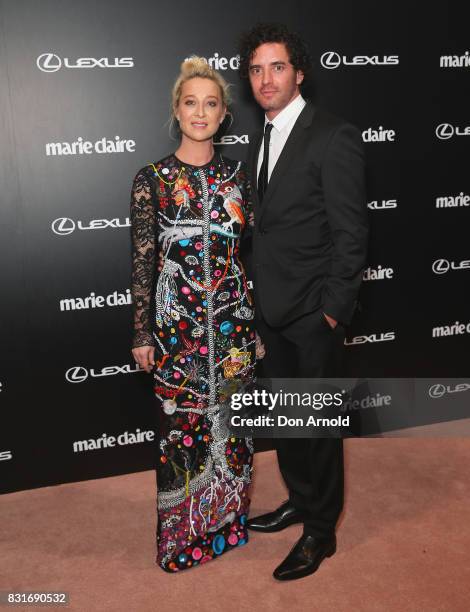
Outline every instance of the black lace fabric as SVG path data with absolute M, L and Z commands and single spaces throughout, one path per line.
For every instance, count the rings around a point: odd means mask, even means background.
M 156 346 L 152 331 L 151 310 L 151 302 L 156 266 L 156 220 L 155 207 L 151 180 L 143 168 L 134 177 L 131 192 L 130 210 L 131 232 L 131 248 L 132 266 L 131 283 L 133 330 L 132 348 L 144 346 Z

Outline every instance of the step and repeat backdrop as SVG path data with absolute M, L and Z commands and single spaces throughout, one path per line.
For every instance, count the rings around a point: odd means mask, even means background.
M 368 209 L 371 225 L 370 254 L 360 295 L 360 307 L 345 338 L 348 377 L 460 377 L 468 375 L 470 327 L 469 297 L 470 257 L 469 89 L 470 71 L 469 9 L 456 2 L 413 9 L 409 2 L 382 3 L 341 0 L 333 5 L 308 1 L 275 2 L 181 2 L 34 0 L 0 1 L 0 103 L 1 253 L 0 488 L 4 492 L 148 469 L 154 466 L 155 410 L 151 375 L 138 370 L 131 353 L 130 240 L 129 211 L 131 182 L 138 169 L 178 148 L 169 131 L 170 92 L 182 60 L 194 53 L 202 56 L 232 84 L 234 122 L 216 142 L 226 156 L 245 160 L 250 135 L 264 119 L 238 74 L 237 37 L 257 21 L 281 21 L 299 32 L 308 42 L 314 64 L 313 84 L 306 96 L 361 128 L 368 161 Z M 376 432 L 386 429 L 394 407 L 377 399 Z

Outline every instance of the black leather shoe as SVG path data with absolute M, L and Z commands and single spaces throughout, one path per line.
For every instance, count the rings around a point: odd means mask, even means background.
M 293 524 L 303 522 L 303 514 L 296 510 L 288 500 L 277 509 L 272 512 L 248 519 L 247 523 L 247 527 L 252 530 L 262 532 L 275 532 L 280 531 Z
M 313 573 L 316 571 L 325 557 L 331 557 L 336 551 L 336 535 L 329 538 L 319 538 L 308 535 L 303 535 L 294 546 L 288 555 L 280 565 L 274 570 L 273 575 L 277 580 L 292 580 L 304 577 Z

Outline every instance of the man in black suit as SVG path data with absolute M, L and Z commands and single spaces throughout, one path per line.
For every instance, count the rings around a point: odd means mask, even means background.
M 310 59 L 303 41 L 281 24 L 259 24 L 240 39 L 240 75 L 249 79 L 254 98 L 265 111 L 265 127 L 251 138 L 248 156 L 254 213 L 253 244 L 253 274 L 257 329 L 265 348 L 263 375 L 272 378 L 323 378 L 340 376 L 346 326 L 350 323 L 357 304 L 358 292 L 366 262 L 368 223 L 365 189 L 363 141 L 360 131 L 350 123 L 304 99 L 299 90 L 310 68 Z M 292 438 L 275 440 L 279 467 L 289 492 L 289 499 L 273 512 L 249 519 L 247 527 L 260 532 L 276 532 L 294 523 L 303 523 L 303 535 L 272 575 L 279 580 L 295 579 L 315 572 L 323 559 L 336 551 L 336 523 L 343 507 L 343 442 L 341 438 Z

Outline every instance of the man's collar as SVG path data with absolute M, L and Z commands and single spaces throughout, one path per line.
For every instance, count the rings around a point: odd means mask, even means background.
M 275 118 L 271 121 L 265 116 L 265 125 L 269 122 L 273 124 L 274 128 L 279 132 L 283 129 L 294 116 L 297 117 L 305 105 L 306 101 L 299 92 L 297 97 L 292 100 L 288 105 L 277 114 Z

